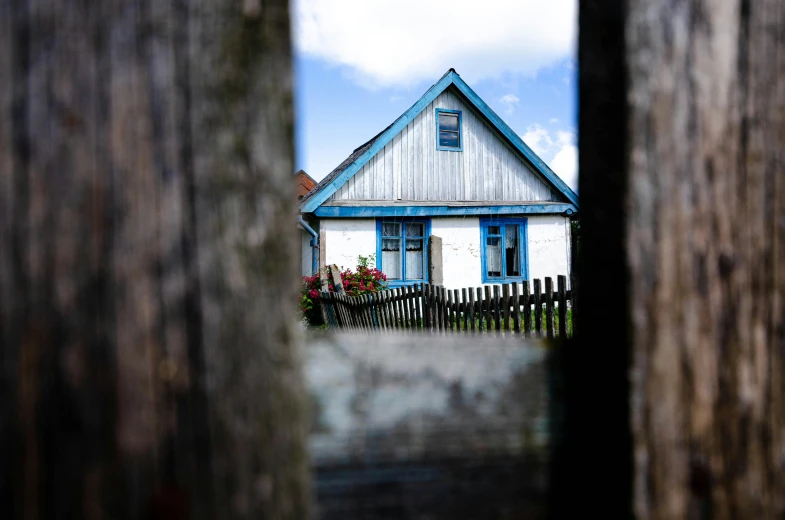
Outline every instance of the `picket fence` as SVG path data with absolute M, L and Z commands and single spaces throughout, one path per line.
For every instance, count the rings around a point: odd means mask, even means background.
M 533 279 L 531 289 L 528 281 L 449 290 L 441 286 L 421 283 L 358 296 L 346 295 L 340 283 L 335 284 L 336 292 L 320 291 L 323 318 L 330 328 L 361 331 L 422 331 L 476 334 L 485 333 L 565 338 L 573 333 L 572 320 L 576 309 L 577 281 L 572 277 L 569 291 L 566 276 L 560 275 L 554 291 L 552 278 L 546 277 L 543 285 L 539 279 Z M 339 276 L 332 279 L 340 281 Z

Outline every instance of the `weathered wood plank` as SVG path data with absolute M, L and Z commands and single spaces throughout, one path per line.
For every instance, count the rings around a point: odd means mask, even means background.
M 549 339 L 554 339 L 554 296 L 552 278 L 550 277 L 545 277 L 545 318 L 546 334 Z
M 522 290 L 521 299 L 523 311 L 524 328 L 524 332 L 526 337 L 530 337 L 532 332 L 531 313 L 530 295 L 529 286 L 529 281 L 524 281 L 522 284 Z
M 543 335 L 542 309 L 541 288 L 541 280 L 535 278 L 534 283 L 534 312 L 535 324 L 534 331 L 536 335 L 542 337 Z
M 512 287 L 512 308 L 513 330 L 516 335 L 521 335 L 521 311 L 519 290 L 519 286 L 517 282 L 513 282 Z
M 558 275 L 557 279 L 558 293 L 557 302 L 558 300 L 559 316 L 559 336 L 562 340 L 567 337 L 568 307 L 567 309 L 566 281 L 566 275 Z
M 166 516 L 163 503 L 191 518 L 308 518 L 309 490 L 305 452 L 305 410 L 296 351 L 297 253 L 293 230 L 292 81 L 288 2 L 241 3 L 224 1 L 162 2 L 37 2 L 21 0 L 0 5 L 0 366 L 0 496 L 4 518 L 136 518 Z
M 506 331 L 512 330 L 510 319 L 510 309 L 511 305 L 510 296 L 510 288 L 509 284 L 504 284 L 502 287 L 502 316 L 503 322 L 502 329 Z

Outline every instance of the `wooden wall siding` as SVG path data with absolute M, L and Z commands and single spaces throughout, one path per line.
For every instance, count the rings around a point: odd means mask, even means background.
M 458 92 L 451 87 L 441 94 L 335 193 L 330 200 L 382 200 L 449 201 L 471 200 L 484 201 L 545 201 L 558 200 L 548 184 L 476 113 L 465 103 Z M 457 109 L 463 111 L 463 152 L 440 151 L 436 149 L 435 108 Z

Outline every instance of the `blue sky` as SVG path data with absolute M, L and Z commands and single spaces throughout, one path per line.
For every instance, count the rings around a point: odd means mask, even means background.
M 568 183 L 573 189 L 577 188 L 575 27 L 576 11 L 575 0 L 484 0 L 482 15 L 474 2 L 430 0 L 295 0 L 293 14 L 295 51 L 296 169 L 303 169 L 319 181 L 356 148 L 393 122 L 451 67 Z M 416 22 L 411 21 L 415 13 L 420 13 Z M 445 17 L 447 5 L 451 14 Z

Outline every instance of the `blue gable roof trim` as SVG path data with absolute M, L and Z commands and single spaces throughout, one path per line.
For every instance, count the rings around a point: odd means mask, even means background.
M 367 150 L 325 185 L 315 188 L 316 192 L 307 197 L 300 209 L 301 213 L 313 213 L 350 178 L 399 133 L 426 107 L 451 85 L 455 86 L 492 124 L 534 167 L 547 180 L 577 208 L 579 204 L 577 196 L 521 139 L 460 77 L 454 70 L 452 68 L 411 107 L 378 137 Z
M 397 205 L 381 206 L 338 206 L 322 205 L 313 212 L 318 217 L 347 218 L 402 217 L 465 216 L 522 215 L 527 214 L 558 214 L 571 215 L 577 212 L 577 207 L 570 203 L 523 204 L 517 205 L 508 203 L 500 205 L 466 206 L 455 207 L 446 205 L 440 206 Z

